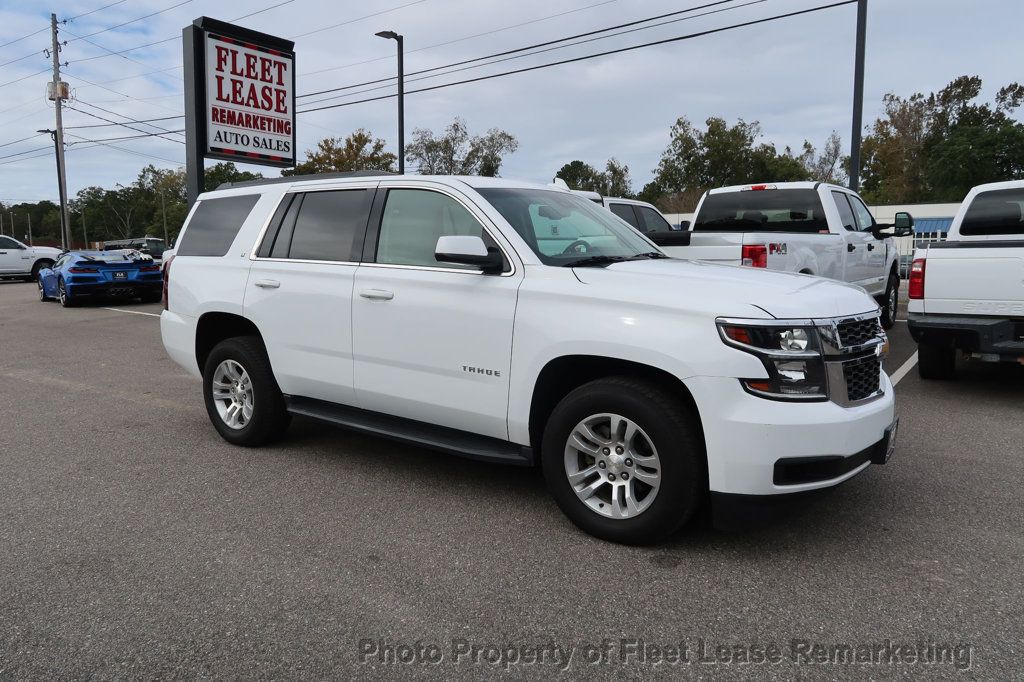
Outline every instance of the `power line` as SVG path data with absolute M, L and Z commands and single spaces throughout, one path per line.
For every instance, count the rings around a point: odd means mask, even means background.
M 182 1 L 170 6 L 152 13 L 124 22 L 75 38 L 75 40 L 84 39 L 134 23 L 147 19 L 174 9 L 183 5 L 191 3 L 193 0 L 182 0 Z
M 16 140 L 2 144 L 0 144 L 0 148 L 6 147 L 11 145 L 31 139 L 38 136 L 41 133 L 38 133 Z
M 150 137 L 159 137 L 160 133 L 152 132 L 154 133 L 145 133 L 138 135 L 114 137 L 112 138 L 104 138 L 97 140 L 92 140 L 98 143 L 115 141 L 139 139 Z M 172 133 L 184 133 L 184 129 L 173 131 L 166 131 Z M 72 143 L 75 144 L 82 144 L 80 143 Z
M 0 84 L 0 88 L 17 83 L 42 74 L 49 73 L 52 69 L 48 68 L 40 71 Z
M 132 126 L 125 123 L 120 123 L 87 111 L 69 106 L 66 107 L 69 109 L 81 113 L 94 118 L 139 132 L 147 133 L 149 132 Z M 156 136 L 166 140 L 176 142 L 184 145 L 185 141 L 174 138 L 165 137 L 161 134 L 157 133 Z
M 38 50 L 18 58 L 13 59 L 3 63 L 0 63 L 0 67 L 6 66 L 23 61 L 32 57 L 42 55 L 44 51 Z
M 107 91 L 130 99 L 135 99 L 134 97 L 126 93 L 107 87 L 104 85 L 99 83 L 95 83 L 77 74 L 71 77 Z M 145 105 L 173 112 L 178 115 L 178 110 L 151 102 L 138 100 Z
M 66 127 L 65 130 L 80 129 L 103 128 L 123 125 L 115 122 L 115 123 L 95 124 L 72 126 Z M 154 121 L 164 121 L 184 118 L 184 114 L 180 115 L 137 120 L 136 122 L 140 124 L 153 122 Z
M 114 56 L 122 56 L 126 53 L 181 39 L 181 34 L 120 50 L 111 50 L 95 43 L 89 43 L 104 50 L 109 54 L 98 55 L 77 59 L 72 63 L 79 63 Z M 260 14 L 291 3 L 296 0 L 285 0 L 229 20 L 234 22 Z M 119 80 L 126 80 L 156 73 L 160 73 L 182 67 L 179 65 L 171 68 L 153 71 Z M 141 62 L 135 62 L 147 66 Z M 118 82 L 116 80 L 107 82 Z
M 142 124 L 144 123 L 150 127 L 166 133 L 171 133 L 172 131 L 153 124 L 152 123 L 140 121 L 121 113 L 107 109 L 80 99 L 76 102 L 112 115 L 118 116 L 125 119 L 131 123 Z
M 137 64 L 148 67 L 149 65 L 135 59 L 124 54 L 125 50 L 116 52 L 87 38 L 79 36 L 69 31 L 65 27 L 64 32 L 76 39 L 83 40 L 87 43 L 106 52 L 107 54 L 75 60 L 75 63 L 78 63 L 108 56 L 117 56 Z
M 0 44 L 0 49 L 16 43 L 43 32 L 50 30 L 49 25 L 43 28 L 31 33 L 22 36 L 16 39 Z
M 517 59 L 615 37 L 638 31 L 661 27 L 670 24 L 702 17 L 766 2 L 768 0 L 754 0 L 744 3 L 684 17 L 677 18 L 647 26 L 642 26 L 604 35 L 595 35 L 627 26 L 650 22 L 666 17 L 695 11 L 735 1 L 736 0 L 721 0 L 692 8 L 602 29 L 494 54 L 413 72 L 405 75 L 410 76 L 425 74 L 506 55 L 513 55 L 482 64 L 477 64 L 418 78 L 408 79 L 404 82 L 414 82 Z M 396 80 L 395 76 L 327 90 L 310 94 L 323 94 L 378 83 Z M 341 95 L 337 95 L 304 103 L 311 104 L 328 101 L 341 97 L 388 88 L 391 84 Z M 558 45 L 562 41 L 574 40 L 584 36 L 594 36 L 577 42 Z M 546 45 L 553 46 L 522 54 L 514 54 Z M 298 97 L 307 97 L 311 95 L 301 95 Z
M 146 158 L 155 159 L 167 162 L 174 164 L 181 165 L 184 161 L 169 159 L 128 149 L 97 140 L 93 140 L 69 133 L 69 135 L 85 142 L 102 145 L 120 151 L 130 154 Z
M 45 149 L 52 150 L 52 145 L 46 145 L 46 146 L 28 150 L 21 152 L 11 154 L 4 156 L 0 156 L 0 159 L 6 159 L 18 156 L 21 156 L 25 154 L 29 154 L 40 151 Z
M 299 38 L 304 37 L 350 24 L 358 22 L 363 20 L 395 11 L 414 5 L 426 2 L 426 0 L 415 0 L 411 2 L 391 8 L 335 24 L 304 33 L 293 36 L 293 38 Z
M 48 146 L 49 151 L 43 153 L 12 160 L 7 161 L 3 161 L 0 165 L 7 165 L 20 162 L 29 160 L 34 159 L 46 157 L 52 157 L 53 153 L 51 149 Z
M 67 19 L 66 22 L 70 22 L 82 17 L 87 16 L 92 14 L 126 2 L 128 0 L 116 0 L 116 1 L 92 10 L 73 16 Z
M 630 51 L 687 40 L 777 20 L 811 13 L 854 3 L 859 0 L 841 0 L 837 2 L 759 19 L 660 40 L 558 61 L 447 83 L 406 91 L 405 95 L 430 91 L 522 73 L 528 72 Z M 300 114 L 393 98 L 397 94 L 390 94 L 365 99 L 323 106 L 296 112 Z
M 619 0 L 603 0 L 596 3 L 553 14 L 471 35 L 442 42 L 407 51 L 407 55 L 440 47 L 521 27 L 578 12 L 609 4 Z M 314 75 L 331 71 L 340 70 L 384 60 L 392 60 L 392 56 L 385 56 L 353 63 L 306 72 L 299 75 Z

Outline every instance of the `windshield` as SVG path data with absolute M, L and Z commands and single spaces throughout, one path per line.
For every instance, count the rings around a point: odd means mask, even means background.
M 742 232 L 791 232 L 816 233 L 829 230 L 817 191 L 810 189 L 767 189 L 710 193 L 705 197 L 691 229 L 695 231 Z
M 563 192 L 537 189 L 487 188 L 477 190 L 509 223 L 523 238 L 544 264 L 559 266 L 573 264 L 585 258 L 600 257 L 626 259 L 653 253 L 660 255 L 656 247 L 638 234 L 634 229 L 611 213 L 583 197 Z

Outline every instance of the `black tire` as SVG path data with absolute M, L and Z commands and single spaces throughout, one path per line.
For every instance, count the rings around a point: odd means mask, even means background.
M 957 351 L 953 346 L 938 346 L 921 343 L 918 347 L 918 365 L 919 375 L 922 379 L 935 380 L 944 380 L 952 378 L 955 374 Z
M 58 299 L 62 307 L 68 308 L 77 306 L 77 303 L 67 291 L 63 279 L 58 279 Z
M 707 470 L 705 448 L 698 420 L 690 406 L 676 395 L 652 382 L 625 377 L 610 377 L 588 383 L 574 390 L 561 400 L 548 419 L 544 432 L 541 451 L 542 465 L 548 488 L 560 508 L 572 522 L 587 533 L 608 541 L 637 545 L 657 542 L 667 537 L 692 518 L 704 502 L 707 492 Z M 565 466 L 565 451 L 568 438 L 578 423 L 590 416 L 603 413 L 617 414 L 635 422 L 650 438 L 659 455 L 662 478 L 656 496 L 647 508 L 632 518 L 608 518 L 593 510 L 578 497 L 568 479 Z
M 253 447 L 265 444 L 281 436 L 287 428 L 290 422 L 283 397 L 274 377 L 262 340 L 254 335 L 227 339 L 213 348 L 206 361 L 203 374 L 203 384 L 204 400 L 211 423 L 225 440 L 236 445 Z M 250 420 L 241 428 L 233 429 L 221 417 L 212 394 L 213 376 L 218 366 L 226 360 L 233 360 L 243 367 L 252 382 L 253 398 L 253 410 Z
M 881 308 L 881 322 L 882 326 L 885 330 L 889 330 L 895 325 L 898 311 L 898 295 L 900 280 L 898 276 L 895 272 L 891 272 L 888 279 L 884 296 L 878 302 Z
M 43 268 L 52 266 L 54 262 L 45 258 L 36 262 L 33 266 L 30 275 L 26 277 L 26 281 L 37 281 L 39 272 Z

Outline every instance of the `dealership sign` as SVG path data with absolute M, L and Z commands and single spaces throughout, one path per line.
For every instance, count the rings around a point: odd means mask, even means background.
M 184 29 L 186 130 L 189 173 L 195 172 L 199 191 L 203 190 L 199 169 L 202 165 L 202 157 L 281 167 L 295 166 L 295 44 L 291 41 L 202 16 Z

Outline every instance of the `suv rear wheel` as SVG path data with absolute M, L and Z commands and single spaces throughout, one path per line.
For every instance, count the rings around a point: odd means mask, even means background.
M 273 376 L 263 344 L 257 336 L 229 338 L 215 346 L 206 360 L 203 376 L 204 396 L 209 418 L 221 436 L 230 443 L 250 447 L 264 444 L 280 436 L 286 429 L 290 421 L 282 395 Z
M 684 402 L 652 382 L 623 377 L 595 380 L 572 391 L 555 407 L 544 430 L 541 455 L 546 484 L 563 512 L 581 529 L 602 539 L 629 544 L 648 544 L 665 538 L 692 517 L 703 501 L 707 487 L 705 451 L 696 418 Z

